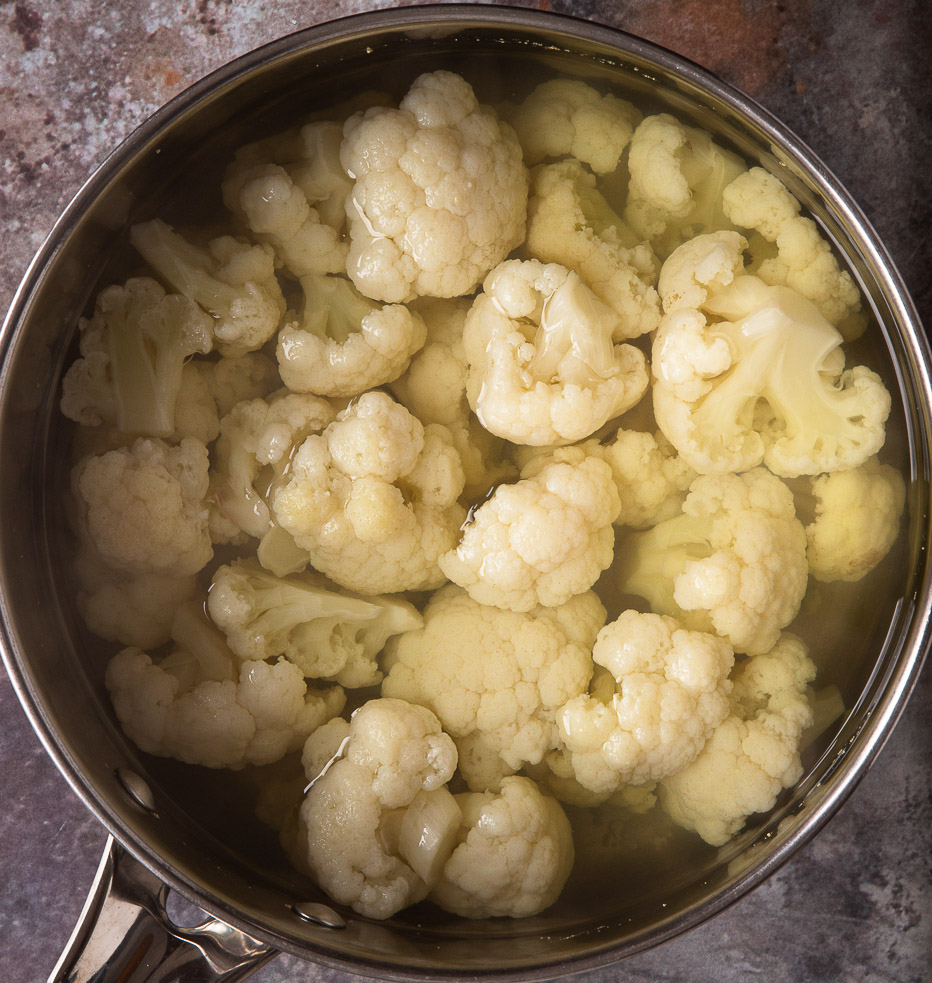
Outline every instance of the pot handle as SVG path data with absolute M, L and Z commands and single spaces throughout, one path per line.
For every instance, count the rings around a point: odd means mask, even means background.
M 209 915 L 203 923 L 188 929 L 174 925 L 165 909 L 169 888 L 110 836 L 79 921 L 47 983 L 235 983 L 245 979 L 276 955 L 277 951 Z

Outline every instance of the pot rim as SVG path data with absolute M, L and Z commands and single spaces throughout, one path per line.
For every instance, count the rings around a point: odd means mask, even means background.
M 6 384 L 9 354 L 44 272 L 71 236 L 77 220 L 130 159 L 152 148 L 163 128 L 252 73 L 286 57 L 377 30 L 498 27 L 557 32 L 570 39 L 589 42 L 652 62 L 671 76 L 711 94 L 745 116 L 775 144 L 803 166 L 807 180 L 834 206 L 848 233 L 872 265 L 872 271 L 902 330 L 901 339 L 913 360 L 911 368 L 927 433 L 932 405 L 932 356 L 913 302 L 892 259 L 870 223 L 836 177 L 798 136 L 750 97 L 692 61 L 623 30 L 565 14 L 485 3 L 431 3 L 417 6 L 371 10 L 315 24 L 262 45 L 222 65 L 184 89 L 134 128 L 94 169 L 61 214 L 25 272 L 0 331 L 0 391 Z M 820 830 L 852 792 L 886 742 L 917 681 L 925 657 L 932 612 L 931 572 L 926 564 L 900 656 L 889 670 L 878 698 L 845 761 L 811 815 L 780 842 L 764 860 L 753 865 L 722 890 L 689 910 L 639 934 L 636 938 L 554 963 L 534 964 L 523 970 L 489 970 L 476 978 L 505 981 L 553 979 L 553 973 L 575 973 L 603 966 L 657 945 L 691 929 L 731 905 L 771 875 Z M 223 901 L 189 883 L 109 807 L 69 753 L 15 643 L 5 585 L 0 582 L 0 653 L 20 702 L 48 754 L 85 805 L 134 857 L 180 894 L 252 937 L 331 968 L 410 981 L 452 978 L 456 971 L 406 972 L 392 964 L 341 957 L 310 944 L 301 945 L 246 918 Z M 928 542 L 928 514 L 924 515 Z

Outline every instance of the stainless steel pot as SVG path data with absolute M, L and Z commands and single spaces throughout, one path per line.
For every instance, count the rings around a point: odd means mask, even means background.
M 0 550 L 3 656 L 23 704 L 51 756 L 78 793 L 113 834 L 82 921 L 52 978 L 76 981 L 231 980 L 244 978 L 281 949 L 332 967 L 385 979 L 543 979 L 608 963 L 672 937 L 711 916 L 765 879 L 828 820 L 877 754 L 904 706 L 923 659 L 929 636 L 930 355 L 914 309 L 886 252 L 855 204 L 809 149 L 753 102 L 697 67 L 636 38 L 582 21 L 526 10 L 453 4 L 373 12 L 306 30 L 244 56 L 190 88 L 140 127 L 98 170 L 71 203 L 36 257 L 17 294 L 0 337 L 0 513 L 8 517 Z M 182 188 L 184 174 L 217 174 L 226 150 L 263 131 L 274 132 L 295 112 L 325 103 L 366 75 L 390 90 L 437 64 L 481 75 L 491 92 L 502 95 L 515 68 L 522 77 L 555 70 L 613 85 L 635 98 L 704 126 L 743 155 L 776 172 L 822 226 L 858 280 L 878 323 L 872 355 L 885 363 L 895 405 L 890 450 L 909 478 L 908 517 L 896 571 L 895 598 L 869 612 L 849 646 L 859 668 L 849 682 L 849 711 L 808 758 L 805 779 L 772 810 L 721 850 L 698 850 L 688 863 L 658 872 L 649 888 L 576 900 L 530 920 L 492 924 L 404 913 L 380 925 L 335 908 L 277 858 L 271 836 L 246 852 L 225 820 L 239 812 L 233 791 L 221 781 L 199 775 L 195 789 L 184 767 L 142 756 L 123 738 L 101 685 L 105 657 L 79 624 L 62 567 L 65 528 L 60 501 L 68 465 L 57 401 L 62 366 L 69 359 L 76 321 L 103 280 L 126 271 L 125 231 L 131 221 L 157 213 L 166 198 L 196 216 L 202 195 Z M 168 885 L 212 914 L 192 930 L 175 927 L 165 908 Z

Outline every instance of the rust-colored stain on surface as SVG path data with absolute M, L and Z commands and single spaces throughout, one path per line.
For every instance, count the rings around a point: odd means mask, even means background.
M 625 27 L 698 62 L 710 70 L 733 82 L 752 95 L 760 93 L 786 70 L 785 52 L 787 21 L 786 7 L 782 4 L 759 4 L 735 0 L 724 0 L 713 4 L 703 0 L 675 0 L 671 3 L 639 7 Z M 809 0 L 799 0 L 793 4 L 792 22 L 795 37 L 809 7 Z

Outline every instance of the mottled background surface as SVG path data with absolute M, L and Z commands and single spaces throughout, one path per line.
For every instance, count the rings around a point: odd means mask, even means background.
M 889 247 L 927 323 L 932 324 L 929 223 L 932 218 L 932 41 L 928 0 L 555 0 L 523 5 L 553 9 L 626 29 L 678 51 L 744 89 L 802 136 L 851 190 Z M 27 263 L 67 201 L 106 153 L 158 106 L 212 68 L 264 42 L 321 20 L 390 4 L 330 0 L 0 0 L 0 309 L 5 310 Z M 932 979 L 932 804 L 930 800 L 930 677 L 927 671 L 895 733 L 872 770 L 824 831 L 766 884 L 708 924 L 623 964 L 578 977 L 584 983 L 624 980 L 675 983 L 714 981 L 923 983 Z M 39 745 L 0 669 L 0 982 L 15 983 L 46 979 L 81 907 L 106 836 L 57 772 Z M 283 955 L 252 977 L 259 982 L 317 980 L 350 983 L 354 979 Z

